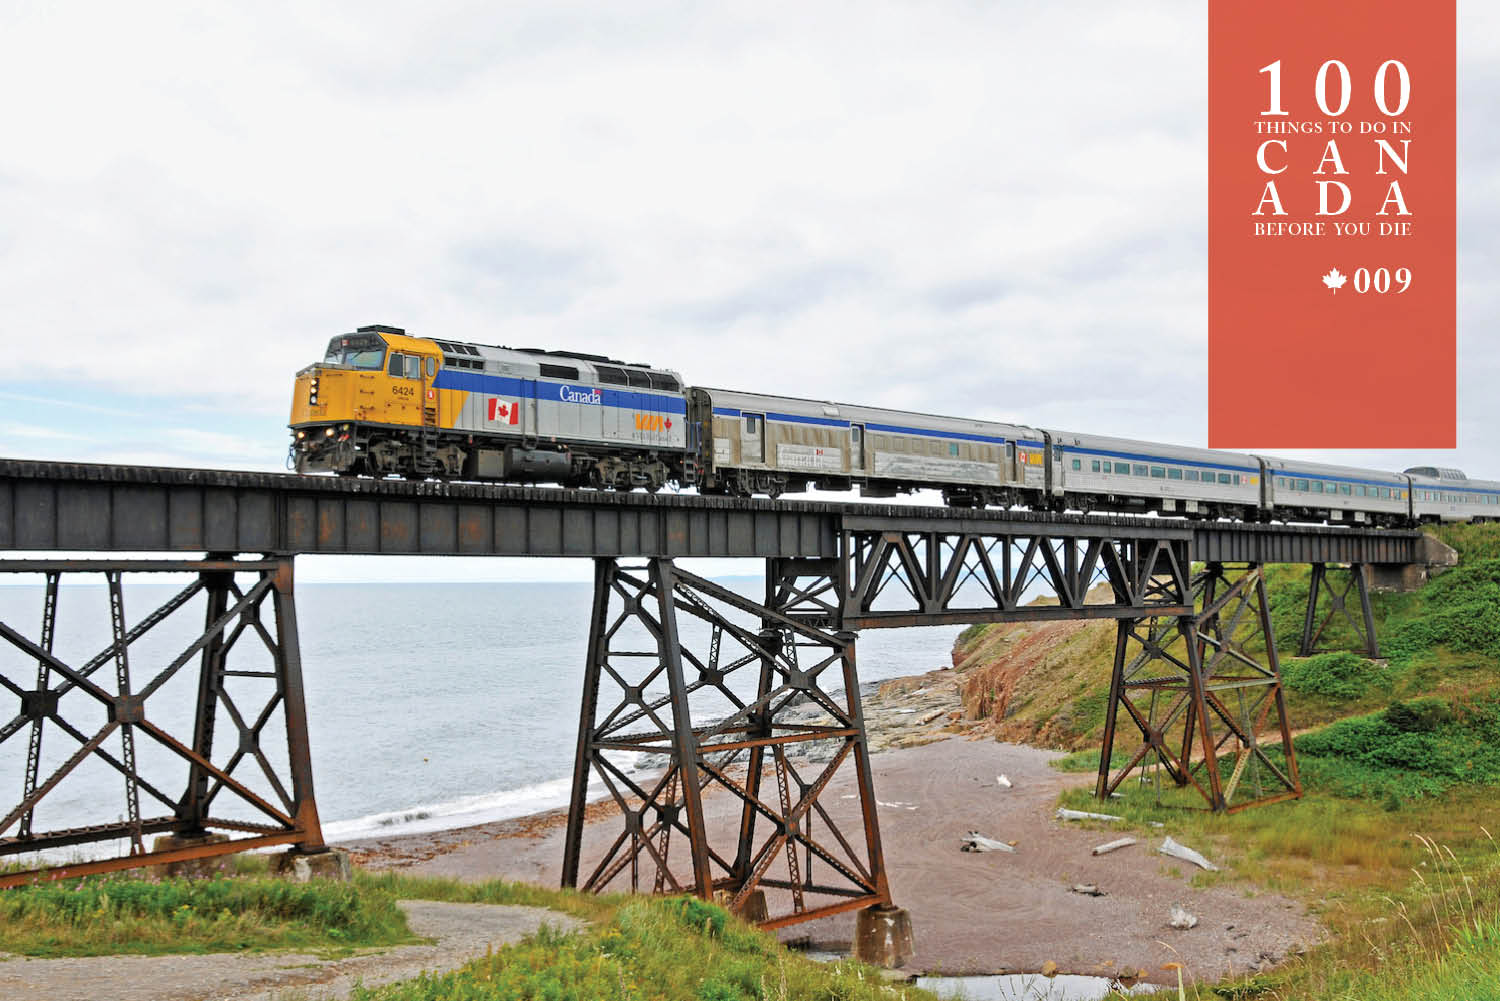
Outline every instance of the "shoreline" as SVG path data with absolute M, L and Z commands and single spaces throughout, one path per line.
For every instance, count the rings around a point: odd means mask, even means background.
M 967 732 L 975 725 L 963 723 L 957 672 L 951 668 L 937 668 L 928 672 L 862 685 L 861 699 L 872 756 L 892 749 L 915 746 Z M 329 839 L 329 844 L 349 850 L 353 862 L 374 870 L 406 867 L 463 847 L 477 839 L 537 838 L 565 826 L 569 807 L 561 805 L 518 816 L 427 831 L 374 832 L 350 838 Z M 590 801 L 585 813 L 587 823 L 619 814 L 614 802 L 606 797 Z M 802 717 L 815 720 L 819 714 L 813 709 L 801 707 Z
M 905 975 L 995 975 L 1055 969 L 1059 972 L 1176 984 L 1163 964 L 1179 960 L 1198 981 L 1269 968 L 1322 937 L 1320 925 L 1301 902 L 1229 882 L 1199 887 L 1146 843 L 1096 858 L 1091 847 L 1111 839 L 1107 830 L 1066 826 L 1052 816 L 1062 789 L 1091 783 L 1091 776 L 1061 773 L 1048 763 L 1062 753 L 995 741 L 980 722 L 964 720 L 957 687 L 965 675 L 947 668 L 882 683 L 864 702 L 886 867 L 895 904 L 909 910 L 917 947 Z M 558 808 L 521 817 L 425 834 L 377 836 L 339 842 L 362 867 L 475 881 L 498 878 L 558 887 L 567 810 Z M 824 952 L 848 952 L 855 919 L 847 914 L 789 926 L 778 933 L 784 942 Z M 607 839 L 618 825 L 597 823 L 618 812 L 611 801 L 594 801 L 588 809 L 584 851 L 591 858 L 590 836 Z M 961 852 L 958 845 L 968 830 L 1016 843 L 1016 854 Z M 709 822 L 729 823 L 739 816 L 736 797 L 714 793 L 703 799 Z M 844 767 L 831 779 L 822 800 L 832 806 L 854 798 L 853 768 Z M 1172 906 L 1182 905 L 1202 919 L 1197 929 L 1177 932 L 1168 926 Z M 1104 894 L 1093 898 L 1070 890 L 1081 883 L 1095 883 Z M 995 780 L 1003 772 L 1014 785 L 1004 790 Z

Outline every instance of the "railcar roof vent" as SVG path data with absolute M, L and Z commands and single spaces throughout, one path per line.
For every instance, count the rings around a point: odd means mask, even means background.
M 357 333 L 381 333 L 399 335 L 405 335 L 406 331 L 402 328 L 380 324 L 368 325 L 357 328 Z
M 1466 474 L 1460 470 L 1448 467 L 1422 466 L 1420 467 L 1411 467 L 1404 470 L 1406 474 L 1425 476 L 1445 480 L 1462 481 L 1467 480 Z

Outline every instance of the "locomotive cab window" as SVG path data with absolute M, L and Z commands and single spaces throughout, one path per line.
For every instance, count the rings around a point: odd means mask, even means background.
M 358 369 L 376 371 L 382 368 L 385 357 L 385 344 L 379 337 L 367 335 L 335 337 L 330 341 L 323 364 L 344 365 Z
M 429 356 L 426 360 L 426 376 L 430 379 L 435 376 L 437 363 L 435 358 Z
M 387 371 L 390 376 L 415 379 L 420 377 L 420 369 L 421 359 L 416 356 L 407 355 L 399 353 L 392 353 Z

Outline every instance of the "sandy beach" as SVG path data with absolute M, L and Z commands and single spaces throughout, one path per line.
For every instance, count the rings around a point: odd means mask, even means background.
M 1097 858 L 1090 850 L 1113 836 L 1054 819 L 1057 795 L 1066 787 L 1089 783 L 1089 776 L 1063 774 L 1047 765 L 1055 753 L 966 735 L 954 712 L 910 711 L 911 705 L 955 706 L 954 672 L 938 672 L 882 687 L 881 695 L 868 699 L 874 779 L 885 858 L 895 902 L 910 911 L 916 951 L 905 971 L 968 974 L 1037 971 L 1051 961 L 1061 972 L 1113 976 L 1145 969 L 1152 981 L 1176 980 L 1160 969 L 1165 962 L 1182 962 L 1195 978 L 1213 978 L 1274 964 L 1319 938 L 1318 924 L 1297 901 L 1231 884 L 1199 889 L 1189 885 L 1194 869 L 1154 853 L 1159 838 Z M 456 830 L 349 842 L 345 846 L 366 866 L 475 880 L 499 877 L 557 886 L 563 851 L 564 811 Z M 855 922 L 846 914 L 782 929 L 781 938 L 829 951 L 847 951 Z M 1015 854 L 961 852 L 961 839 L 970 829 L 1017 845 Z M 618 824 L 599 803 L 596 838 L 585 837 L 585 871 Z M 739 813 L 734 798 L 720 793 L 704 799 L 709 824 L 731 824 Z M 826 803 L 848 803 L 854 796 L 853 769 L 838 772 L 823 797 Z M 1201 919 L 1196 928 L 1180 932 L 1168 926 L 1172 905 L 1181 905 Z M 1095 884 L 1104 895 L 1090 896 L 1071 891 L 1073 884 Z M 1003 772 L 1014 785 L 1004 790 L 995 779 Z

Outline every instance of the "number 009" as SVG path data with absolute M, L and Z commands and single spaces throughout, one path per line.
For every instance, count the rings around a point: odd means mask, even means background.
M 1354 288 L 1357 293 L 1363 294 L 1373 290 L 1378 294 L 1390 293 L 1394 281 L 1396 294 L 1404 293 L 1410 286 L 1412 279 L 1412 271 L 1405 267 L 1397 268 L 1394 272 L 1384 267 L 1372 270 L 1361 267 L 1356 270 L 1353 276 Z

